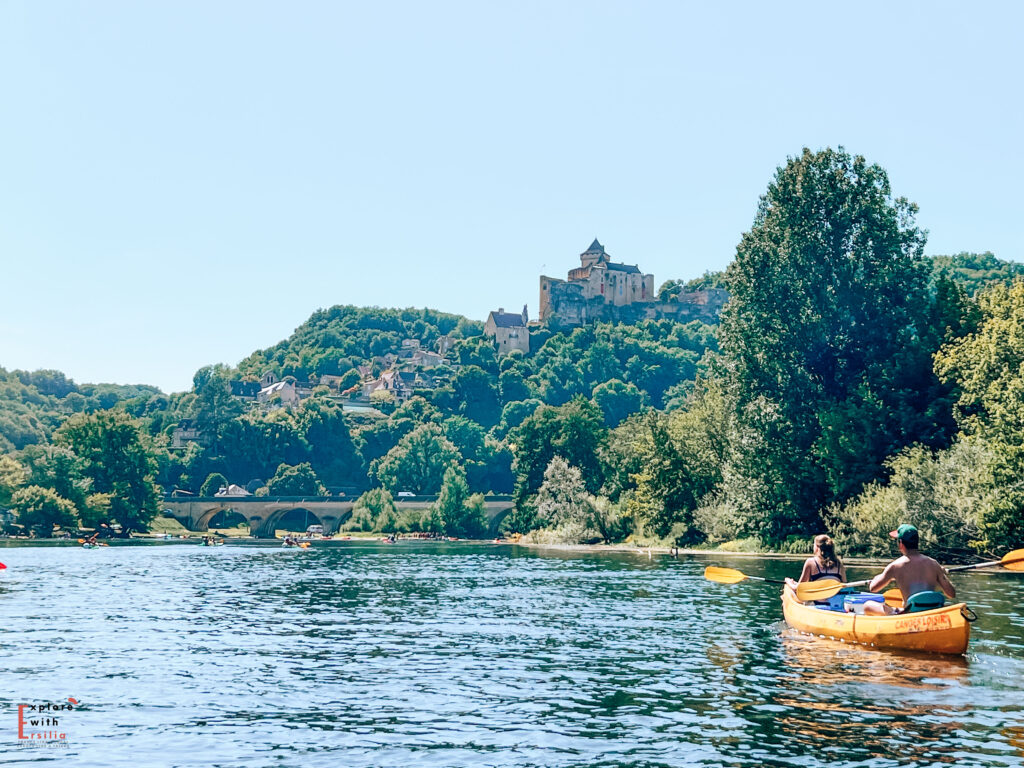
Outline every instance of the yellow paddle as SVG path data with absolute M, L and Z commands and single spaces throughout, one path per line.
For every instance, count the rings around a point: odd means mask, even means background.
M 892 607 L 902 607 L 904 602 L 902 593 L 897 587 L 886 591 L 882 594 L 885 599 L 886 604 Z
M 855 582 L 843 583 L 830 579 L 811 582 L 803 582 L 797 585 L 796 592 L 797 598 L 802 601 L 824 600 L 837 594 L 842 588 L 864 586 L 870 584 L 870 580 L 863 580 Z M 1017 549 L 1006 554 L 999 560 L 946 568 L 947 572 L 961 571 L 987 567 L 1002 566 L 1015 571 L 1024 571 L 1024 549 Z
M 733 584 L 748 579 L 772 583 L 784 584 L 785 580 L 779 580 L 747 575 L 737 570 L 728 568 L 710 566 L 705 569 L 704 576 L 707 580 L 724 584 Z

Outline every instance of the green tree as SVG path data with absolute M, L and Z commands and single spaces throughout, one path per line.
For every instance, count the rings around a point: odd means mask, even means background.
M 264 478 L 272 476 L 280 464 L 296 465 L 308 460 L 308 448 L 296 423 L 293 414 L 282 408 L 267 414 L 251 412 L 229 422 L 224 428 L 221 442 L 224 474 L 243 484 L 254 478 Z
M 1000 493 L 980 508 L 980 545 L 990 549 L 1016 545 L 1024 535 L 1024 452 L 1024 280 L 1018 278 L 1010 286 L 996 285 L 979 295 L 981 322 L 976 332 L 947 344 L 936 356 L 936 368 L 948 383 L 955 385 L 959 393 L 955 411 L 957 420 L 967 440 L 984 444 L 993 453 L 992 472 Z
M 469 365 L 460 369 L 453 379 L 452 384 L 461 414 L 486 427 L 496 424 L 501 413 L 501 405 L 492 375 L 476 365 Z
M 583 543 L 595 537 L 597 533 L 593 524 L 594 511 L 579 469 L 572 466 L 560 456 L 554 456 L 545 469 L 544 478 L 537 495 L 537 521 L 542 527 L 554 529 L 561 540 L 568 543 Z
M 350 368 L 343 374 L 337 384 L 337 388 L 340 392 L 344 392 L 349 389 L 357 385 L 362 381 L 362 377 L 357 369 L 353 368 Z
M 380 531 L 391 525 L 391 521 L 397 520 L 398 515 L 394 500 L 390 492 L 382 488 L 375 488 L 365 492 L 356 500 L 350 517 L 341 528 L 347 531 Z
M 341 407 L 330 401 L 319 398 L 310 398 L 303 403 L 297 412 L 297 427 L 309 448 L 309 460 L 317 475 L 330 485 L 359 482 L 366 472 L 352 437 L 350 429 Z
M 35 486 L 29 486 L 16 491 L 12 499 L 12 507 L 15 511 L 21 524 L 39 536 L 48 537 L 52 535 L 54 527 L 58 526 L 67 529 L 77 525 L 77 511 L 73 503 L 57 495 L 52 489 Z
M 502 371 L 498 380 L 498 385 L 501 403 L 506 404 L 515 401 L 525 400 L 531 396 L 531 390 L 525 379 L 523 368 L 516 366 Z
M 595 494 L 602 484 L 602 467 L 599 455 L 607 439 L 608 431 L 604 424 L 603 414 L 590 402 L 581 397 L 561 407 L 544 406 L 540 408 L 512 433 L 510 440 L 514 445 L 517 502 L 537 492 L 543 479 L 543 473 L 556 454 L 581 470 L 587 490 Z
M 374 464 L 373 472 L 383 485 L 392 492 L 408 491 L 417 494 L 433 494 L 439 491 L 446 470 L 450 465 L 459 461 L 460 455 L 454 445 L 444 436 L 440 427 L 431 423 L 420 425 L 407 435 L 381 459 Z
M 209 474 L 203 483 L 199 492 L 200 497 L 209 497 L 213 496 L 222 488 L 227 488 L 229 484 L 227 479 L 223 474 L 214 472 Z
M 491 432 L 501 439 L 508 435 L 510 431 L 518 427 L 543 404 L 540 399 L 531 399 L 510 402 L 505 405 L 499 422 Z
M 215 451 L 219 450 L 223 430 L 228 423 L 244 411 L 240 400 L 232 395 L 230 384 L 233 372 L 225 366 L 219 364 L 202 368 L 194 375 L 193 382 L 196 398 L 194 405 L 196 425 L 201 432 L 204 439 Z
M 847 478 L 855 476 L 858 483 L 882 476 L 885 457 L 917 441 L 940 447 L 950 440 L 930 410 L 934 399 L 921 394 L 938 389 L 922 325 L 929 312 L 929 268 L 922 256 L 925 234 L 914 225 L 915 205 L 893 196 L 885 171 L 841 149 L 807 150 L 780 168 L 761 201 L 751 230 L 744 234 L 726 279 L 732 297 L 723 314 L 720 336 L 740 419 L 763 438 L 741 448 L 762 451 L 759 455 L 737 456 L 728 490 L 758 536 L 781 536 L 818 528 L 820 508 L 853 492 Z M 862 436 L 850 450 L 829 436 L 836 432 Z M 758 510 L 744 505 L 754 501 L 765 504 Z
M 302 463 L 296 466 L 281 464 L 267 485 L 269 496 L 325 496 L 327 492 L 309 463 Z
M 114 411 L 102 411 L 95 414 L 71 416 L 55 433 L 55 442 L 72 450 L 83 461 L 83 473 L 90 481 L 93 493 L 109 494 L 111 519 L 119 523 L 123 531 L 143 530 L 157 513 L 159 495 L 154 480 L 156 461 L 147 446 L 139 424 L 123 413 Z
M 0 505 L 6 506 L 10 505 L 13 495 L 26 484 L 29 476 L 28 470 L 19 462 L 10 455 L 0 455 Z
M 657 292 L 657 300 L 664 302 L 676 299 L 680 293 L 684 290 L 685 282 L 681 280 L 672 279 L 663 283 L 659 288 Z
M 596 386 L 593 391 L 593 400 L 603 413 L 606 425 L 610 428 L 614 428 L 630 415 L 640 410 L 644 404 L 644 393 L 632 383 L 626 383 L 618 379 L 611 379 Z
M 460 537 L 477 537 L 482 535 L 486 528 L 486 520 L 481 516 L 482 506 L 470 504 L 471 497 L 469 486 L 466 479 L 466 473 L 457 465 L 451 465 L 446 469 L 438 499 L 433 508 L 441 523 L 443 531 L 448 535 Z

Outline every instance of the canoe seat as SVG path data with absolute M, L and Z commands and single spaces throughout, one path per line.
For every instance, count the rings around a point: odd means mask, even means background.
M 936 591 L 923 591 L 911 595 L 907 600 L 903 613 L 909 613 L 936 609 L 945 606 L 946 598 L 943 593 Z

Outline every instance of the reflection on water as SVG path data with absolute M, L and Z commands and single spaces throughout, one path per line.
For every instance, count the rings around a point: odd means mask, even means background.
M 970 708 L 967 696 L 948 698 L 948 686 L 968 685 L 969 662 L 964 658 L 904 653 L 891 653 L 798 634 L 788 628 L 781 636 L 786 675 L 799 696 L 776 695 L 774 701 L 790 711 L 779 722 L 797 740 L 812 743 L 856 743 L 873 758 L 884 758 L 892 753 L 894 735 L 913 734 L 913 738 L 899 748 L 901 756 L 914 762 L 955 762 L 955 734 L 965 726 L 961 718 Z M 943 719 L 929 722 L 937 701 L 948 701 Z M 880 695 L 853 697 L 849 694 L 864 687 L 879 691 Z
M 751 582 L 725 588 L 702 579 L 706 559 L 567 554 L 547 555 L 508 546 L 354 544 L 303 551 L 264 547 L 133 546 L 87 551 L 77 548 L 4 548 L 8 569 L 0 583 L 5 663 L 0 670 L 0 765 L 63 759 L 77 765 L 328 766 L 762 766 L 1022 765 L 1022 703 L 1024 579 L 957 578 L 957 584 L 981 615 L 966 659 L 889 653 L 801 635 L 783 627 L 777 589 Z M 59 755 L 12 750 L 17 703 L 61 700 L 69 695 L 84 703 L 67 721 L 69 749 Z M 794 563 L 743 561 L 744 572 L 777 578 L 797 569 Z

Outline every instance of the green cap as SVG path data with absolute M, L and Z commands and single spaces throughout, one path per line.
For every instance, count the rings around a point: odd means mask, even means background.
M 914 525 L 908 524 L 902 524 L 895 531 L 890 531 L 889 535 L 893 538 L 905 544 L 912 544 L 916 546 L 919 539 L 919 534 L 918 530 Z

